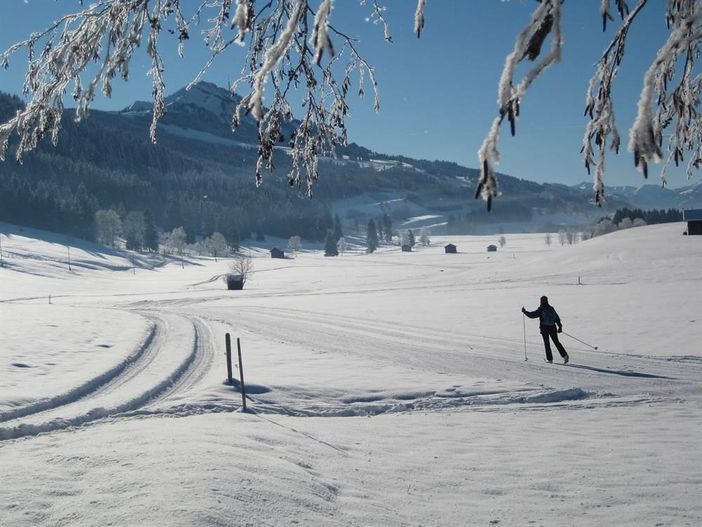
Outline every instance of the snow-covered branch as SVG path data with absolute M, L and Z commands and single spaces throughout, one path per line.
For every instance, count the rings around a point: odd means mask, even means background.
M 380 103 L 375 69 L 359 54 L 356 40 L 334 24 L 334 0 L 97 0 L 89 6 L 62 17 L 47 28 L 14 45 L 0 55 L 0 63 L 6 68 L 15 53 L 25 49 L 29 56 L 23 90 L 28 99 L 26 106 L 0 127 L 0 157 L 4 159 L 13 134 L 17 134 L 17 161 L 49 134 L 55 144 L 59 136 L 64 99 L 69 88 L 76 102 L 76 120 L 84 119 L 99 89 L 109 98 L 115 76 L 128 79 L 130 62 L 142 44 L 151 65 L 153 116 L 149 135 L 155 142 L 158 121 L 167 110 L 164 99 L 164 61 L 160 50 L 164 31 L 175 36 L 181 56 L 196 27 L 211 55 L 192 82 L 198 81 L 225 51 L 245 45 L 246 65 L 230 86 L 231 92 L 242 91 L 243 98 L 231 119 L 234 129 L 249 112 L 258 122 L 259 153 L 255 177 L 261 183 L 263 169 L 272 169 L 274 148 L 283 140 L 283 130 L 295 129 L 284 139 L 291 149 L 292 169 L 289 175 L 290 185 L 305 183 L 308 195 L 318 175 L 318 157 L 347 142 L 348 91 L 357 82 L 359 97 L 364 95 L 368 78 L 373 90 L 376 112 Z M 665 18 L 671 33 L 644 76 L 636 120 L 629 133 L 629 146 L 636 164 L 647 176 L 650 161 L 666 157 L 662 177 L 669 162 L 681 163 L 688 154 L 688 173 L 702 166 L 702 119 L 699 106 L 702 92 L 702 77 L 695 71 L 702 31 L 702 0 L 668 0 Z M 498 146 L 503 120 L 507 120 L 514 136 L 522 102 L 531 85 L 547 68 L 560 61 L 564 39 L 562 28 L 564 0 L 541 0 L 535 4 L 531 19 L 516 37 L 513 48 L 505 60 L 497 91 L 497 113 L 479 150 L 481 176 L 475 193 L 490 205 L 499 191 L 494 170 L 500 159 Z M 639 0 L 631 10 L 627 0 L 599 0 L 599 13 L 605 31 L 618 13 L 622 23 L 598 62 L 587 92 L 586 113 L 588 117 L 582 149 L 586 169 L 595 167 L 594 184 L 597 203 L 604 199 L 605 154 L 609 147 L 618 153 L 621 140 L 616 124 L 612 89 L 625 54 L 626 37 L 648 0 Z M 393 42 L 386 17 L 387 8 L 380 0 L 356 0 L 370 11 L 368 20 L 383 27 L 386 41 Z M 420 36 L 425 24 L 426 0 L 417 0 L 414 15 L 414 32 Z M 295 121 L 289 101 L 294 90 L 300 90 L 303 112 Z M 518 65 L 525 60 L 534 64 L 518 79 Z M 664 137 L 668 144 L 668 155 L 664 155 Z
M 662 158 L 663 132 L 672 122 L 676 123 L 675 130 L 670 137 L 670 150 L 676 164 L 681 161 L 685 150 L 694 152 L 692 163 L 697 168 L 702 162 L 699 154 L 700 138 L 700 118 L 698 113 L 700 96 L 700 80 L 692 77 L 694 64 L 699 55 L 699 44 L 702 37 L 702 3 L 695 1 L 670 0 L 667 18 L 671 31 L 667 41 L 659 50 L 655 59 L 644 76 L 643 87 L 639 100 L 637 117 L 630 131 L 629 150 L 633 153 L 636 166 L 648 177 L 648 165 L 651 160 L 658 161 Z M 673 91 L 669 91 L 668 85 L 676 77 L 680 56 L 685 58 L 679 82 Z M 657 109 L 654 115 L 654 105 Z
M 623 17 L 628 13 L 616 35 L 597 63 L 595 75 L 591 78 L 587 93 L 585 113 L 590 119 L 586 126 L 582 148 L 584 164 L 589 174 L 592 165 L 595 165 L 595 176 L 594 181 L 595 199 L 599 205 L 604 201 L 604 176 L 606 147 L 609 135 L 613 136 L 609 147 L 618 154 L 621 141 L 616 122 L 612 97 L 612 86 L 617 74 L 624 55 L 626 39 L 629 31 L 635 19 L 647 2 L 647 0 L 640 0 L 633 11 L 629 12 L 625 3 L 618 2 L 619 13 Z M 613 20 L 609 10 L 609 1 L 603 0 L 600 12 L 603 17 L 603 28 L 606 28 L 606 20 Z M 599 151 L 597 162 L 594 157 L 593 139 Z
M 499 116 L 494 120 L 489 132 L 478 152 L 481 165 L 481 175 L 476 190 L 476 198 L 482 196 L 487 202 L 487 207 L 490 211 L 493 197 L 497 196 L 498 191 L 493 166 L 499 162 L 499 152 L 497 148 L 501 123 L 506 116 L 510 124 L 511 134 L 516 135 L 516 121 L 519 115 L 521 100 L 533 81 L 551 65 L 559 61 L 562 42 L 561 22 L 562 4 L 561 0 L 543 0 L 534 11 L 530 22 L 517 36 L 512 53 L 507 56 L 498 87 L 498 100 Z M 549 35 L 552 35 L 552 43 L 547 55 L 525 74 L 519 83 L 515 86 L 515 70 L 518 63 L 525 59 L 534 61 L 539 57 L 543 43 Z

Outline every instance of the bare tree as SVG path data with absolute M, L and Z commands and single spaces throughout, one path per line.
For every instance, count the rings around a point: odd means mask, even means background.
M 552 238 L 551 233 L 546 233 L 545 238 L 545 242 L 547 246 L 550 246 L 552 243 Z
M 242 283 L 242 287 L 246 282 L 254 273 L 253 259 L 251 257 L 241 254 L 243 255 L 237 255 L 232 261 L 229 266 L 229 271 L 228 275 L 232 275 L 239 278 Z M 229 276 L 225 276 L 225 280 L 229 278 Z
M 302 246 L 301 244 L 301 240 L 300 236 L 296 235 L 289 237 L 288 244 L 288 249 L 294 253 L 292 254 L 295 254 L 300 251 Z
M 176 252 L 179 255 L 183 255 L 183 252 L 186 245 L 186 240 L 187 236 L 185 231 L 183 227 L 177 227 L 170 232 L 165 235 L 164 244 L 169 249 Z
M 248 43 L 245 70 L 230 87 L 233 93 L 245 85 L 243 97 L 231 120 L 234 129 L 248 112 L 258 121 L 259 153 L 255 176 L 260 184 L 263 170 L 273 167 L 273 151 L 285 123 L 294 123 L 290 102 L 294 88 L 301 87 L 303 113 L 296 122 L 291 147 L 292 168 L 288 176 L 290 184 L 305 185 L 308 194 L 318 177 L 318 156 L 347 142 L 347 96 L 354 81 L 359 95 L 364 95 L 369 79 L 377 111 L 380 105 L 374 68 L 358 53 L 355 41 L 331 23 L 333 0 L 277 0 L 258 3 L 254 0 L 97 0 L 10 47 L 0 57 L 0 63 L 7 68 L 11 56 L 23 49 L 30 55 L 23 89 L 30 102 L 0 127 L 0 158 L 5 156 L 12 133 L 18 133 L 17 160 L 48 133 L 55 144 L 60 131 L 64 97 L 71 86 L 77 104 L 76 119 L 84 118 L 98 90 L 110 97 L 114 77 L 128 78 L 130 62 L 143 41 L 151 65 L 153 112 L 150 135 L 155 142 L 157 121 L 166 113 L 163 73 L 166 66 L 160 52 L 162 31 L 171 32 L 178 41 L 180 53 L 191 36 L 201 32 L 212 54 L 193 81 L 198 82 L 218 57 L 231 48 Z M 644 75 L 637 116 L 630 131 L 628 145 L 636 164 L 647 177 L 649 162 L 665 159 L 661 176 L 665 185 L 665 167 L 688 156 L 687 173 L 702 166 L 702 81 L 695 72 L 702 35 L 702 0 L 668 0 L 664 16 L 670 32 Z M 506 119 L 514 136 L 522 100 L 530 87 L 545 70 L 560 61 L 563 44 L 562 16 L 567 4 L 560 0 L 540 0 L 507 57 L 497 90 L 497 114 L 479 151 L 481 174 L 475 193 L 487 201 L 488 210 L 498 190 L 494 167 L 499 161 L 498 145 L 501 126 Z M 603 181 L 606 149 L 619 151 L 621 140 L 617 130 L 612 92 L 624 55 L 627 35 L 649 0 L 638 0 L 632 9 L 628 4 L 634 0 L 600 0 L 599 9 L 605 32 L 614 6 L 621 22 L 597 64 L 587 92 L 585 112 L 589 118 L 583 140 L 583 160 L 588 171 L 595 166 L 594 189 L 598 204 L 605 198 Z M 381 0 L 358 0 L 370 13 L 369 19 L 383 26 L 385 40 L 392 41 Z M 419 38 L 426 22 L 427 0 L 417 0 L 414 16 L 414 31 Z M 525 70 L 517 66 L 525 60 L 534 64 Z
M 421 246 L 429 246 L 430 244 L 430 230 L 426 227 L 421 229 L 419 238 Z
M 506 240 L 505 236 L 500 236 L 500 237 L 498 241 L 501 248 L 505 248 L 504 247 L 506 244 Z
M 348 244 L 345 238 L 341 237 L 337 242 L 337 249 L 340 255 L 342 255 L 346 252 L 348 248 Z
M 205 245 L 208 251 L 215 259 L 217 262 L 217 257 L 225 255 L 229 251 L 229 247 L 226 240 L 222 234 L 218 232 L 214 232 L 212 235 L 205 240 Z
M 627 217 L 626 217 L 621 220 L 617 226 L 617 228 L 621 230 L 630 228 L 633 226 L 633 222 L 631 218 Z
M 593 230 L 593 237 L 599 236 L 613 232 L 617 230 L 617 226 L 614 224 L 610 218 L 604 218 L 598 222 L 595 226 Z
M 99 242 L 109 246 L 114 246 L 116 237 L 121 234 L 122 224 L 120 217 L 114 210 L 98 210 L 95 214 L 95 223 L 97 238 Z

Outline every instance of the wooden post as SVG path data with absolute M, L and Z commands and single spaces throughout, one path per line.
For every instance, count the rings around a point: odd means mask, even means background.
M 226 332 L 225 336 L 226 352 L 228 379 L 229 384 L 232 384 L 233 379 L 232 376 L 232 372 L 231 349 L 231 345 L 230 334 Z
M 239 368 L 242 399 L 243 412 L 247 412 L 246 405 L 246 396 L 244 380 L 244 376 L 242 359 L 241 350 L 240 339 L 237 337 L 238 359 Z

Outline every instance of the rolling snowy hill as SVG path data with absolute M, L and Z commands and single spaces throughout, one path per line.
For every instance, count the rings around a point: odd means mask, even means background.
M 0 351 L 0 465 L 3 469 L 0 523 L 10 525 L 381 525 L 697 525 L 701 523 L 702 359 L 700 313 L 702 246 L 697 236 L 682 236 L 682 223 L 628 229 L 572 246 L 546 245 L 542 234 L 506 234 L 506 247 L 493 254 L 484 250 L 495 236 L 443 237 L 409 254 L 389 245 L 370 255 L 354 248 L 342 257 L 326 258 L 318 251 L 303 251 L 287 261 L 269 259 L 262 246 L 254 250 L 255 273 L 243 291 L 227 292 L 220 278 L 228 262 L 208 259 L 135 261 L 130 252 L 114 251 L 37 231 L 1 225 L 0 310 L 4 339 Z M 571 357 L 571 365 L 545 364 L 536 321 L 523 320 L 520 307 L 535 308 L 541 294 L 548 294 L 565 324 L 562 339 Z M 242 413 L 239 390 L 225 383 L 224 332 L 241 339 L 250 412 Z M 444 243 L 456 243 L 459 254 L 444 254 Z

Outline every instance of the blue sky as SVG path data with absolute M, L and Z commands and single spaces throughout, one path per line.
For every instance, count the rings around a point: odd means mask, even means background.
M 367 21 L 371 8 L 359 6 L 358 0 L 336 0 L 331 22 L 361 40 L 358 47 L 377 70 L 381 93 L 381 113 L 372 112 L 372 97 L 351 98 L 350 139 L 376 151 L 419 158 L 448 160 L 472 167 L 479 166 L 476 153 L 496 112 L 496 89 L 505 56 L 511 51 L 515 36 L 528 20 L 534 4 L 533 0 L 427 0 L 425 31 L 418 40 L 412 30 L 415 2 L 411 0 L 383 0 L 394 43 L 384 43 L 382 28 Z M 579 152 L 585 120 L 583 116 L 585 94 L 592 67 L 616 30 L 615 24 L 602 34 L 598 0 L 572 0 L 565 3 L 565 44 L 562 63 L 554 66 L 536 81 L 524 99 L 515 138 L 504 128 L 501 143 L 502 162 L 497 170 L 533 181 L 572 184 L 590 180 L 582 164 Z M 625 144 L 635 113 L 642 76 L 667 34 L 663 15 L 664 1 L 649 2 L 632 32 L 615 91 L 617 120 Z M 4 48 L 79 6 L 77 0 L 3 0 L 3 16 L 0 20 L 0 48 Z M 177 57 L 172 39 L 165 33 L 162 40 L 168 43 L 166 80 L 168 93 L 177 91 L 191 80 L 208 56 L 196 37 L 189 40 L 184 60 Z M 127 83 L 115 83 L 112 100 L 98 99 L 95 108 L 119 109 L 138 99 L 149 100 L 151 90 L 144 59 L 131 66 L 131 80 Z M 619 156 L 609 156 L 606 185 L 643 185 L 643 176 L 635 170 L 631 154 L 623 150 Z M 244 50 L 238 47 L 218 62 L 205 79 L 223 86 L 237 77 Z M 12 59 L 9 71 L 0 73 L 0 90 L 20 94 L 26 54 L 21 53 Z M 690 183 L 680 171 L 671 173 L 669 181 L 672 188 Z M 655 170 L 648 182 L 658 184 Z

